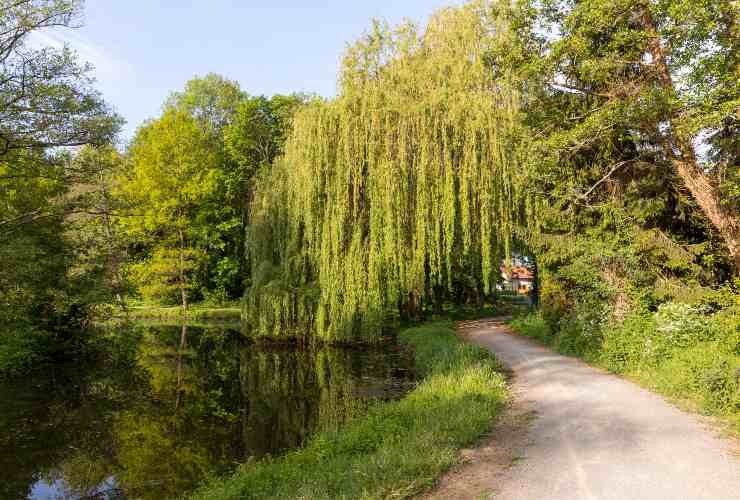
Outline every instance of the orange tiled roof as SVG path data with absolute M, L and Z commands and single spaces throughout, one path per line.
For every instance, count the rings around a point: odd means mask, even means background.
M 505 275 L 507 279 L 533 279 L 533 273 L 529 269 L 524 266 L 513 266 L 510 273 L 506 271 L 505 267 L 502 264 L 501 269 L 502 273 Z
M 523 266 L 514 266 L 511 273 L 513 278 L 528 279 L 533 279 L 533 273 L 527 268 Z

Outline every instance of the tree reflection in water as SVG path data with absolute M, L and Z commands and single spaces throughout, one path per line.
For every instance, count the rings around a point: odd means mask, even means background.
M 293 346 L 267 346 L 247 342 L 237 330 L 227 327 L 161 326 L 134 326 L 100 333 L 107 346 L 100 358 L 89 364 L 48 369 L 31 380 L 0 384 L 0 399 L 8 408 L 0 414 L 0 464 L 5 476 L 0 484 L 0 498 L 128 498 L 161 498 L 192 490 L 207 473 L 227 473 L 237 463 L 300 446 L 316 430 L 334 428 L 365 409 L 373 400 L 400 397 L 412 384 L 411 356 L 393 345 L 361 349 L 320 348 L 304 349 Z

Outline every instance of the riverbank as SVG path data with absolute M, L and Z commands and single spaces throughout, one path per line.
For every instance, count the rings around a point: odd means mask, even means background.
M 180 306 L 172 306 L 168 307 L 158 306 L 132 306 L 126 311 L 125 316 L 131 320 L 156 320 L 160 321 L 183 320 L 211 320 L 237 322 L 241 321 L 241 312 L 240 308 L 236 306 L 222 307 L 216 307 L 202 306 L 195 304 L 188 309 L 186 314 Z
M 451 321 L 439 321 L 400 331 L 399 340 L 414 350 L 419 384 L 404 399 L 380 404 L 336 431 L 320 433 L 312 438 L 304 448 L 273 459 L 262 460 L 244 465 L 231 477 L 215 480 L 201 488 L 193 497 L 197 499 L 302 498 L 371 498 L 404 497 L 425 491 L 432 487 L 439 476 L 458 460 L 460 449 L 474 442 L 492 426 L 507 397 L 505 380 L 494 357 L 487 350 L 466 343 L 455 334 L 454 325 Z

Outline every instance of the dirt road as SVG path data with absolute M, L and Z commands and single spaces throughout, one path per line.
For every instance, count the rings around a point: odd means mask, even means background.
M 699 417 L 683 412 L 656 395 L 630 382 L 590 367 L 581 361 L 556 354 L 530 340 L 509 332 L 496 321 L 482 321 L 466 327 L 468 340 L 490 349 L 514 374 L 514 388 L 520 400 L 517 404 L 529 406 L 536 416 L 526 427 L 513 464 L 494 474 L 483 498 L 543 500 L 617 499 L 632 500 L 671 500 L 688 499 L 727 500 L 740 499 L 740 458 L 737 454 L 736 443 L 718 436 L 717 432 L 702 424 Z M 496 441 L 507 437 L 494 435 L 489 446 L 496 447 Z M 445 490 L 455 497 L 454 488 Z M 485 468 L 485 460 L 477 466 Z

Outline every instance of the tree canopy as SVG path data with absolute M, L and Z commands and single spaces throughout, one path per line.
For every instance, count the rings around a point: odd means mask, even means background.
M 615 1 L 591 0 L 583 2 L 546 2 L 543 19 L 558 36 L 547 47 L 547 85 L 558 93 L 569 92 L 580 109 L 559 123 L 552 122 L 556 129 L 546 146 L 556 152 L 555 161 L 565 165 L 581 153 L 598 150 L 603 160 L 612 162 L 604 174 L 604 181 L 618 171 L 660 170 L 679 181 L 724 243 L 736 268 L 740 271 L 740 216 L 736 188 L 738 179 L 737 140 L 729 131 L 737 121 L 740 108 L 737 5 L 729 1 L 704 2 L 623 0 Z M 592 190 L 582 194 L 584 199 L 593 194 Z
M 249 240 L 255 280 L 247 296 L 247 316 L 261 333 L 316 331 L 320 337 L 331 340 L 374 339 L 385 316 L 398 307 L 419 307 L 422 300 L 451 289 L 455 274 L 462 270 L 470 280 L 468 287 L 486 293 L 498 278 L 499 261 L 508 253 L 513 231 L 525 199 L 517 179 L 524 163 L 525 144 L 519 95 L 510 72 L 492 63 L 497 57 L 519 49 L 517 40 L 503 13 L 487 2 L 474 2 L 459 8 L 443 10 L 435 15 L 424 32 L 409 24 L 392 29 L 377 22 L 367 36 L 349 49 L 343 61 L 338 98 L 330 101 L 317 100 L 298 113 L 284 153 L 269 174 L 261 178 L 253 208 L 254 222 Z
M 71 28 L 77 24 L 81 11 L 81 2 L 56 0 L 1 0 L 0 5 L 0 242 L 0 371 L 21 370 L 54 349 L 80 345 L 79 331 L 88 323 L 92 305 L 108 298 L 101 285 L 101 268 L 87 260 L 89 256 L 80 239 L 77 215 L 91 211 L 89 186 L 94 183 L 94 175 L 87 164 L 74 161 L 73 147 L 88 145 L 102 146 L 112 142 L 122 120 L 111 111 L 94 88 L 89 65 L 80 63 L 71 49 L 35 48 L 28 41 L 33 32 L 50 28 Z
M 0 5 L 0 159 L 15 150 L 108 143 L 119 127 L 120 119 L 113 114 L 92 85 L 92 80 L 89 76 L 91 65 L 79 63 L 75 54 L 66 47 L 60 50 L 51 48 L 35 49 L 28 46 L 28 37 L 34 31 L 51 27 L 73 27 L 78 20 L 82 2 L 62 0 L 1 0 Z

